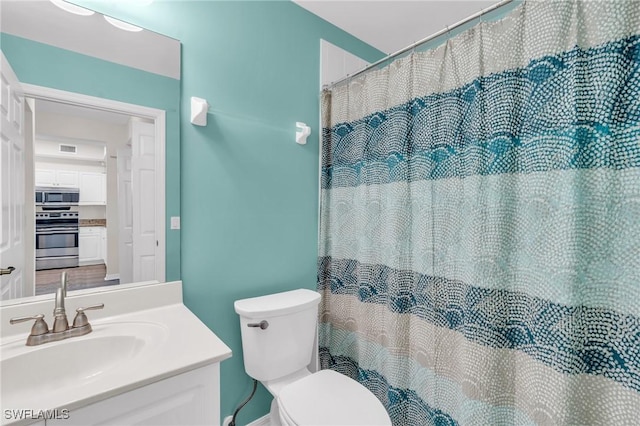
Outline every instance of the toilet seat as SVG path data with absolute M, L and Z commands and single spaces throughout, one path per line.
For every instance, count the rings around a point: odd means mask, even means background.
M 346 376 L 332 370 L 323 370 L 291 383 L 283 388 L 277 398 L 281 420 L 285 424 L 310 426 L 315 425 L 321 426 L 336 425 L 360 425 L 373 426 L 391 425 L 390 419 L 384 407 L 375 395 L 358 382 Z

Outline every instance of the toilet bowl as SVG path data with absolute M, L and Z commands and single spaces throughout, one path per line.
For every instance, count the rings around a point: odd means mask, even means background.
M 262 383 L 274 397 L 271 410 L 271 425 L 299 426 L 362 425 L 373 426 L 391 425 L 391 421 L 384 407 L 374 394 L 355 380 L 332 370 L 322 370 L 312 374 L 308 369 L 313 354 L 317 323 L 317 307 L 321 298 L 318 293 L 310 290 L 301 289 L 236 301 L 234 307 L 240 317 L 244 364 L 247 374 Z
M 373 393 L 356 381 L 344 375 L 332 370 L 322 370 L 287 386 L 281 391 L 277 398 L 282 425 L 357 425 L 370 426 L 391 424 L 387 413 L 383 406 Z

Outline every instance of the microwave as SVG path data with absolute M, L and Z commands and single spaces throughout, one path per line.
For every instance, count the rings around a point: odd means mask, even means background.
M 61 206 L 78 205 L 79 201 L 79 189 L 77 188 L 42 187 L 36 187 L 35 192 L 35 204 L 43 206 Z

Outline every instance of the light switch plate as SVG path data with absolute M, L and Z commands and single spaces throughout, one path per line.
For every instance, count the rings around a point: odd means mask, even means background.
M 180 217 L 178 216 L 172 216 L 171 219 L 170 223 L 170 227 L 172 230 L 176 230 L 180 229 Z

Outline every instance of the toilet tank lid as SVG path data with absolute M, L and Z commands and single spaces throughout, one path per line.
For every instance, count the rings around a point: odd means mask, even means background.
M 320 294 L 315 291 L 307 289 L 299 289 L 295 290 L 235 301 L 234 306 L 235 310 L 239 315 L 251 318 L 280 316 L 304 310 L 319 304 L 320 298 Z

